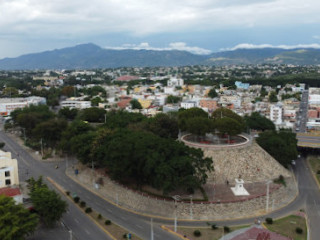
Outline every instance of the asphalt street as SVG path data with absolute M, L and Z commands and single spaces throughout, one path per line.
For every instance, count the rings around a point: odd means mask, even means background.
M 37 161 L 17 143 L 10 138 L 2 131 L 0 131 L 0 140 L 6 143 L 4 150 L 12 152 L 12 156 L 18 159 L 19 168 L 23 169 L 21 181 L 32 176 L 37 177 L 42 176 L 51 178 L 65 189 L 73 193 L 75 193 L 92 208 L 115 223 L 129 229 L 130 233 L 134 233 L 143 239 L 151 239 L 151 230 L 150 219 L 125 211 L 102 199 L 75 182 L 65 175 L 65 164 L 59 164 L 60 168 L 56 169 L 55 168 L 56 163 L 48 163 Z M 86 240 L 91 239 L 95 240 L 106 239 L 111 239 L 82 212 L 69 201 L 68 212 L 63 217 L 64 222 L 78 240 Z M 154 240 L 173 239 L 180 239 L 163 230 L 155 220 L 153 226 Z

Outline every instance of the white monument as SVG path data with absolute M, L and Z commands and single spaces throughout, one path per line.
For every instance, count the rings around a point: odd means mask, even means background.
M 243 187 L 244 181 L 240 178 L 236 178 L 235 181 L 236 182 L 235 187 L 231 187 L 231 189 L 234 195 L 237 196 L 245 196 L 250 195 L 247 190 Z

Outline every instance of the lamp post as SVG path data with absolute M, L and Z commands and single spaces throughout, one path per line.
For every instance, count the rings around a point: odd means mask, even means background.
M 151 234 L 150 239 L 153 240 L 154 240 L 154 236 L 153 227 L 153 220 L 151 217 Z
M 174 232 L 177 232 L 177 201 L 181 200 L 180 199 L 180 196 L 179 195 L 175 195 L 171 197 L 174 199 L 175 208 L 175 212 L 174 227 Z
M 269 184 L 273 182 L 270 180 L 269 180 L 265 183 L 267 184 L 266 199 L 266 212 L 268 212 L 269 206 Z
M 192 199 L 193 201 L 193 197 L 194 196 L 190 195 L 190 217 L 192 221 L 193 217 L 193 209 L 192 208 L 193 203 Z

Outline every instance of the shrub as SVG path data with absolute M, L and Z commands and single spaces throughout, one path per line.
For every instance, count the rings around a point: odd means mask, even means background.
M 105 220 L 105 225 L 111 225 L 111 220 Z
M 123 238 L 126 239 L 127 239 L 127 234 L 125 234 L 127 233 L 123 234 Z
M 266 218 L 265 221 L 266 219 L 266 223 L 271 225 L 272 223 L 273 225 L 273 219 L 271 218 Z
M 80 201 L 80 197 L 76 196 L 75 198 L 74 196 L 74 202 L 77 203 Z
M 195 230 L 193 233 L 195 237 L 200 237 L 201 235 L 201 234 L 200 230 Z
M 216 224 L 212 224 L 211 227 L 212 231 L 213 230 L 219 229 L 218 228 Z
M 84 208 L 86 206 L 86 202 L 82 201 L 80 203 L 80 207 Z
M 302 234 L 303 233 L 303 229 L 299 227 L 296 227 L 296 233 L 298 234 Z
M 85 213 L 91 213 L 92 211 L 93 210 L 89 207 L 88 206 L 85 210 Z
M 223 228 L 225 233 L 229 233 L 230 232 L 230 228 L 228 226 L 224 226 Z
M 66 191 L 66 195 L 69 196 L 70 195 L 70 191 Z
M 97 218 L 100 219 L 102 219 L 102 215 L 100 214 L 98 214 Z
M 317 169 L 317 174 L 320 174 L 320 168 L 318 171 Z

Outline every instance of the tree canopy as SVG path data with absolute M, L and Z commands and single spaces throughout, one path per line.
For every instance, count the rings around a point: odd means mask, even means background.
M 46 225 L 50 227 L 54 225 L 59 219 L 61 219 L 63 213 L 66 212 L 67 207 L 67 203 L 61 199 L 59 195 L 54 191 L 49 189 L 46 184 L 42 182 L 41 176 L 37 181 L 32 178 L 28 180 L 28 186 L 30 190 L 30 194 L 31 200 L 36 211 L 44 223 Z
M 277 132 L 273 131 L 265 131 L 267 132 L 260 133 L 258 138 L 256 139 L 257 143 L 273 157 L 281 164 L 285 167 L 289 167 L 288 166 L 291 162 L 293 160 L 297 158 L 297 143 L 296 134 L 288 131 L 281 131 Z
M 212 170 L 212 160 L 208 158 L 204 158 L 201 150 L 190 148 L 179 142 L 169 139 L 162 138 L 150 133 L 120 129 L 115 131 L 108 131 L 107 134 L 97 135 L 95 139 L 99 136 L 99 141 L 91 140 L 96 145 L 86 148 L 91 150 L 91 156 L 99 166 L 106 166 L 111 177 L 116 180 L 126 183 L 134 183 L 139 187 L 145 184 L 148 184 L 167 193 L 179 187 L 189 190 L 194 189 L 205 183 L 207 176 L 206 172 Z M 88 143 L 82 139 L 79 143 L 78 150 L 82 149 Z M 85 164 L 88 158 L 81 158 Z
M 0 239 L 5 240 L 23 240 L 26 236 L 30 235 L 35 231 L 38 224 L 38 218 L 36 214 L 32 213 L 27 209 L 22 206 L 24 205 L 19 204 L 15 204 L 13 198 L 4 196 L 5 195 L 0 195 Z
M 273 122 L 269 119 L 257 112 L 253 112 L 250 116 L 245 116 L 245 121 L 248 127 L 251 129 L 262 131 L 269 130 L 275 130 L 275 126 Z

